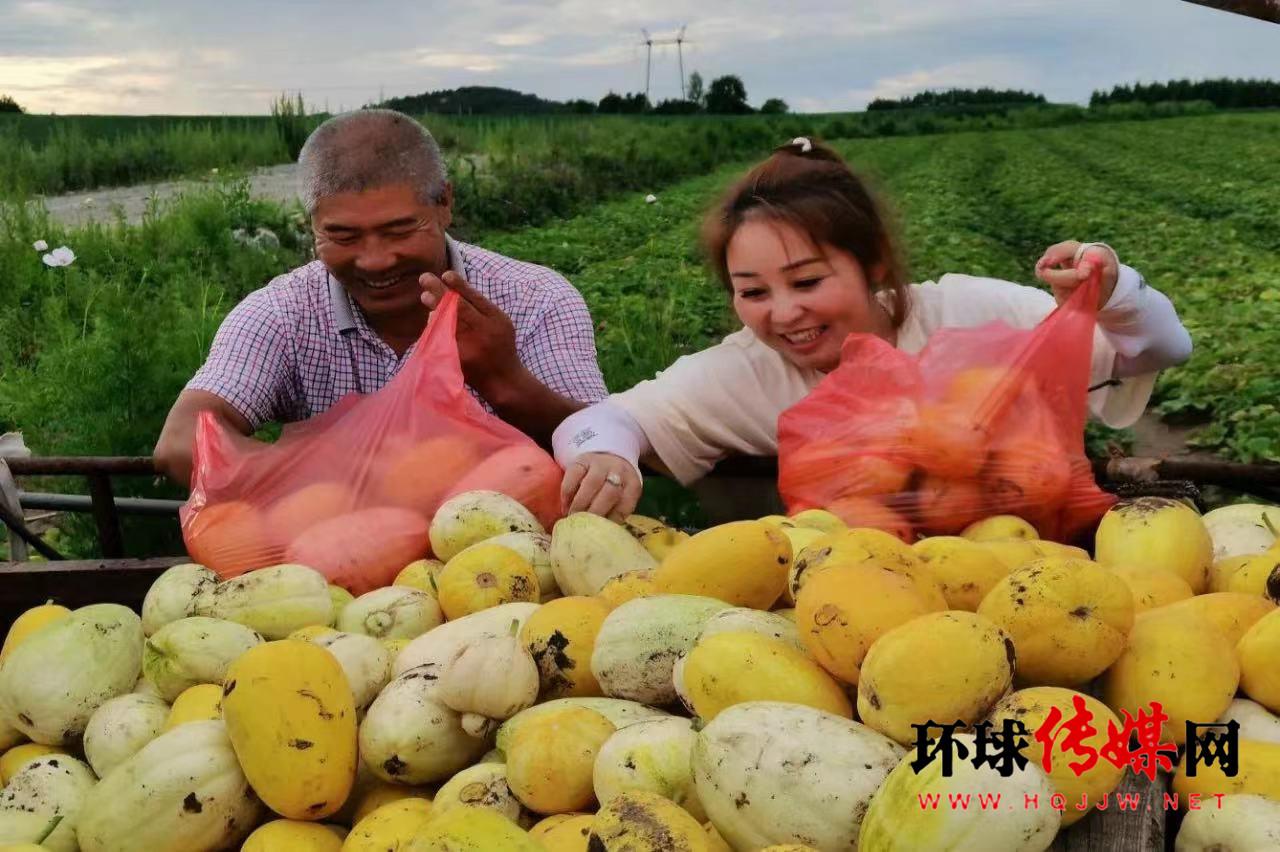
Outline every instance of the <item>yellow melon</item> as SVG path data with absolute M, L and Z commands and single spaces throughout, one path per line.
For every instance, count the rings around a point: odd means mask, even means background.
M 939 536 L 922 539 L 911 547 L 919 559 L 936 577 L 950 608 L 975 612 L 983 598 L 1010 571 L 1005 563 L 975 541 L 955 536 Z
M 788 642 L 748 631 L 729 631 L 705 637 L 678 663 L 674 674 L 678 691 L 694 713 L 704 721 L 709 721 L 729 706 L 750 701 L 781 701 L 811 707 L 848 718 L 852 718 L 852 706 L 841 685 L 809 657 Z
M 818 572 L 837 566 L 867 563 L 882 564 L 887 567 L 913 569 L 918 573 L 923 569 L 923 565 L 911 547 L 889 533 L 870 528 L 853 528 L 826 535 L 806 545 L 793 559 L 787 580 L 794 599 L 807 579 Z
M 591 670 L 591 658 L 597 635 L 611 607 L 598 597 L 570 596 L 547 602 L 532 613 L 521 628 L 520 638 L 538 665 L 540 681 L 540 700 L 571 697 L 601 696 L 602 692 Z
M 1088 560 L 1049 558 L 1033 562 L 1008 574 L 997 583 L 978 607 L 977 613 L 995 622 L 1012 637 L 1017 653 L 1017 679 L 1021 684 L 1071 686 L 1085 683 L 1105 671 L 1121 654 L 1134 619 L 1133 595 L 1126 584 L 1109 569 Z
M 594 802 L 593 771 L 595 759 L 601 747 L 616 729 L 613 723 L 599 713 L 581 706 L 564 706 L 531 717 L 512 734 L 507 747 L 507 779 L 510 790 L 526 808 L 542 815 L 586 810 Z
M 1100 521 L 1096 534 L 1096 560 L 1105 565 L 1147 564 L 1171 571 L 1182 577 L 1197 595 L 1208 587 L 1209 570 L 1213 562 L 1213 542 L 1201 517 L 1183 502 L 1158 497 L 1142 497 L 1123 501 L 1110 509 Z
M 1276 609 L 1276 605 L 1263 597 L 1239 592 L 1218 592 L 1199 595 L 1168 605 L 1164 609 L 1169 612 L 1193 612 L 1205 617 L 1220 630 L 1232 646 L 1236 646 L 1247 632 L 1256 622 Z
M 1280 569 L 1280 552 L 1269 551 L 1263 554 L 1243 558 L 1233 569 L 1227 568 L 1224 574 L 1221 591 L 1242 593 L 1265 597 L 1268 593 L 1268 582 Z
M 587 852 L 590 834 L 594 816 L 590 814 L 575 814 L 554 815 L 545 819 L 529 830 L 530 836 L 540 842 L 547 852 Z
M 278 852 L 283 849 L 292 852 L 340 852 L 344 842 L 332 828 L 316 823 L 283 819 L 276 819 L 262 825 L 252 832 L 240 848 L 240 852 Z
M 446 563 L 437 580 L 437 598 L 447 619 L 451 621 L 498 605 L 515 602 L 539 602 L 541 594 L 536 572 L 531 564 L 512 549 L 499 545 L 477 544 L 462 552 Z
M 1122 654 L 1106 672 L 1103 681 L 1103 699 L 1117 714 L 1123 709 L 1136 719 L 1139 712 L 1150 713 L 1152 702 L 1158 702 L 1167 716 L 1161 741 L 1183 744 L 1186 721 L 1207 722 L 1217 719 L 1230 705 L 1240 681 L 1240 668 L 1233 649 L 1220 630 L 1205 618 L 1193 612 L 1179 613 L 1161 609 L 1145 613 L 1135 619 Z
M 905 569 L 894 569 L 870 562 L 828 568 L 812 576 L 801 588 L 796 603 L 796 623 L 806 647 L 821 666 L 847 684 L 857 684 L 863 660 L 874 642 L 889 630 L 915 617 L 947 608 L 945 597 L 930 578 L 923 579 Z
M 222 719 L 222 709 L 223 687 L 219 684 L 197 684 L 186 689 L 178 695 L 171 706 L 169 715 L 163 729 L 167 731 L 179 725 L 189 722 Z
M 636 790 L 621 794 L 603 805 L 593 820 L 589 849 L 607 852 L 712 852 L 713 848 L 708 835 L 700 824 L 682 808 L 665 798 L 650 792 Z
M 1180 806 L 1187 809 L 1190 796 L 1199 794 L 1206 809 L 1214 807 L 1213 798 L 1220 794 L 1255 794 L 1280 802 L 1280 744 L 1242 739 L 1237 742 L 1238 769 L 1235 775 L 1229 776 L 1224 772 L 1221 763 L 1216 761 L 1211 765 L 1201 760 L 1197 765 L 1195 778 L 1188 775 L 1187 754 L 1183 755 L 1171 784 L 1172 791 L 1180 796 Z
M 709 528 L 676 546 L 653 572 L 654 587 L 659 593 L 697 595 L 715 598 L 737 606 L 767 609 L 781 596 L 787 577 L 787 569 L 792 557 L 790 541 L 779 528 L 770 523 L 758 521 L 737 521 Z
M 1256 621 L 1245 633 L 1236 646 L 1236 654 L 1240 665 L 1241 675 L 1240 685 L 1245 694 L 1274 713 L 1280 713 L 1280 621 L 1280 611 L 1272 611 Z
M 19 771 L 31 762 L 47 755 L 67 754 L 64 748 L 33 743 L 25 743 L 8 748 L 0 757 L 0 786 L 6 785 Z
M 1012 683 L 1015 661 L 1011 637 L 989 620 L 972 612 L 952 611 L 929 613 L 910 620 L 890 630 L 876 640 L 865 657 L 858 682 L 857 705 L 861 722 L 905 746 L 916 741 L 916 725 L 933 721 L 950 723 L 959 719 L 967 728 L 984 719 Z
M 1135 614 L 1148 611 L 1191 598 L 1194 594 L 1191 588 L 1181 576 L 1163 569 L 1146 565 L 1122 565 L 1110 567 L 1112 571 L 1124 581 L 1129 588 L 1134 598 Z
M 639 539 L 642 546 L 657 560 L 661 561 L 679 544 L 690 539 L 690 534 L 677 529 L 665 528 L 647 533 Z
M 1039 533 L 1032 524 L 1015 515 L 996 515 L 972 523 L 961 531 L 960 536 L 973 541 L 1008 540 L 1039 540 Z
M 1040 686 L 1014 691 L 997 703 L 988 720 L 1001 732 L 1005 720 L 1021 721 L 1030 735 L 1026 738 L 1027 746 L 1021 751 L 1031 764 L 1044 768 L 1045 747 L 1033 734 L 1057 711 L 1058 722 L 1049 732 L 1054 744 L 1049 756 L 1048 776 L 1056 792 L 1062 794 L 1068 803 L 1087 801 L 1092 808 L 1117 788 L 1124 775 L 1124 766 L 1118 768 L 1108 760 L 1100 758 L 1090 767 L 1084 768 L 1088 755 L 1062 750 L 1062 743 L 1070 731 L 1062 724 L 1076 717 L 1078 706 L 1090 716 L 1087 722 L 1093 732 L 1082 736 L 1082 750 L 1100 752 L 1108 741 L 1108 723 L 1114 724 L 1117 731 L 1123 728 L 1119 716 L 1095 697 L 1060 687 Z M 1089 811 L 1071 807 L 1061 812 L 1063 825 L 1069 825 L 1083 818 Z M 1077 763 L 1079 774 L 1070 766 Z
M 315 644 L 287 639 L 261 644 L 242 654 L 228 669 L 224 685 L 223 718 L 238 761 L 255 792 L 275 812 L 293 820 L 321 820 L 339 810 L 353 787 L 357 761 L 357 723 L 353 692 L 335 656 Z
M 406 586 L 417 589 L 433 597 L 437 597 L 436 586 L 436 579 L 445 565 L 437 559 L 419 559 L 410 563 L 396 575 L 393 581 L 393 585 Z
M 71 610 L 63 606 L 55 604 L 50 600 L 44 604 L 29 609 L 20 614 L 13 622 L 5 638 L 3 647 L 0 651 L 0 665 L 7 658 L 11 651 L 32 634 L 47 625 L 66 617 L 71 614 Z
M 808 509 L 791 516 L 789 520 L 796 526 L 813 528 L 828 533 L 839 531 L 846 528 L 845 522 L 832 512 L 822 509 Z
M 653 569 L 641 569 L 624 573 L 607 581 L 596 596 L 613 610 L 625 603 L 636 598 L 657 594 L 653 579 Z
M 408 797 L 389 802 L 376 808 L 356 822 L 343 845 L 342 852 L 386 852 L 390 850 L 408 849 L 410 844 L 430 819 L 431 803 L 425 798 Z

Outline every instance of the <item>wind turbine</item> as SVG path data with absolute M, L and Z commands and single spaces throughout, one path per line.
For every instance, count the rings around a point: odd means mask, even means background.
M 686 82 L 683 70 L 682 44 L 685 40 L 686 25 L 682 25 L 680 29 L 674 38 L 666 38 L 656 39 L 651 36 L 647 29 L 641 29 L 643 37 L 642 42 L 646 47 L 646 86 L 645 90 L 646 102 L 650 95 L 652 46 L 657 45 L 666 45 L 673 44 L 677 45 L 679 68 L 681 97 L 683 101 L 686 97 Z

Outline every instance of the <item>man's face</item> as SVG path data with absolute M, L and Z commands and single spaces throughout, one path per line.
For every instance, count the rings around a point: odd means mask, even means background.
M 411 185 L 397 184 L 363 191 L 336 195 L 320 199 L 311 218 L 317 255 L 370 318 L 422 312 L 418 277 L 425 272 L 441 274 L 448 268 L 444 234 L 451 221 L 452 192 L 448 186 L 439 204 L 422 203 Z

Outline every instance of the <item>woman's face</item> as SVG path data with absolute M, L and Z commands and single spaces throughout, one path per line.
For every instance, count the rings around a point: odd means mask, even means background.
M 888 313 L 872 297 L 863 267 L 852 255 L 831 246 L 817 246 L 805 232 L 786 222 L 760 220 L 745 222 L 736 229 L 726 248 L 726 260 L 733 287 L 733 306 L 740 320 L 762 341 L 800 367 L 829 371 L 839 364 L 841 343 L 849 333 L 862 332 L 892 335 Z

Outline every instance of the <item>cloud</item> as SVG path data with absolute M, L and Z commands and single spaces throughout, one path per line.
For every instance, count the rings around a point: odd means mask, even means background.
M 110 33 L 118 27 L 115 19 L 82 2 L 58 2 L 54 0 L 24 0 L 3 11 L 4 30 L 0 32 L 0 46 L 17 43 L 56 45 L 71 42 L 87 42 L 86 37 Z M 76 48 L 87 47 L 88 43 L 80 43 Z
M 12 56 L 0 56 L 0 79 L 4 79 L 6 89 L 18 92 L 37 92 L 47 89 L 60 89 L 70 85 L 86 73 L 100 73 L 123 64 L 125 60 L 120 56 L 99 55 L 71 57 Z
M 240 52 L 234 49 L 225 47 L 203 47 L 195 49 L 192 55 L 196 63 L 211 68 L 225 69 L 234 67 L 241 62 Z
M 965 61 L 879 78 L 870 87 L 848 90 L 825 100 L 829 108 L 862 109 L 869 102 L 877 98 L 895 99 L 932 89 L 993 87 L 991 88 L 1035 88 L 1032 81 L 1040 75 L 1028 60 L 1005 57 L 992 57 Z
M 336 109 L 392 96 L 474 84 L 501 85 L 561 100 L 644 89 L 646 56 L 640 28 L 663 40 L 687 24 L 683 71 L 699 70 L 707 81 L 726 73 L 742 77 L 753 104 L 776 95 L 802 111 L 856 109 L 875 97 L 897 97 L 927 88 L 985 85 L 1034 89 L 1057 101 L 1086 101 L 1091 88 L 1180 76 L 1274 76 L 1275 28 L 1261 22 L 1169 0 L 996 0 L 792 0 L 742 0 L 711 6 L 691 0 L 472 0 L 461 15 L 439 0 L 407 5 L 387 0 L 310 0 L 303 15 L 296 5 L 244 0 L 158 4 L 137 0 L 8 0 L 0 33 L 0 86 L 34 111 L 264 113 L 275 93 L 300 90 L 308 102 Z M 674 46 L 654 46 L 650 94 L 654 100 L 679 96 L 678 64 Z
M 638 44 L 627 46 L 612 46 L 590 51 L 572 53 L 552 60 L 553 63 L 569 67 L 589 67 L 616 66 L 633 60 L 641 55 Z
M 537 44 L 545 40 L 546 34 L 527 32 L 512 32 L 510 33 L 501 33 L 491 37 L 489 41 L 494 44 L 504 47 L 521 47 Z
M 457 69 L 474 73 L 487 73 L 496 71 L 506 66 L 506 57 L 489 54 L 471 53 L 441 52 L 422 50 L 413 60 L 414 64 L 430 68 Z
M 65 114 L 118 110 L 133 111 L 128 108 L 159 97 L 166 98 L 171 94 L 177 60 L 173 54 L 143 53 L 118 56 L 28 57 L 0 57 L 0 78 L 6 81 L 5 88 L 22 103 L 40 102 L 42 109 Z
M 46 0 L 27 0 L 27 2 L 16 3 L 10 11 L 11 21 L 16 24 L 20 24 L 23 20 L 44 23 L 52 23 L 59 24 L 74 20 L 78 11 L 75 7 L 68 4 L 53 2 Z

